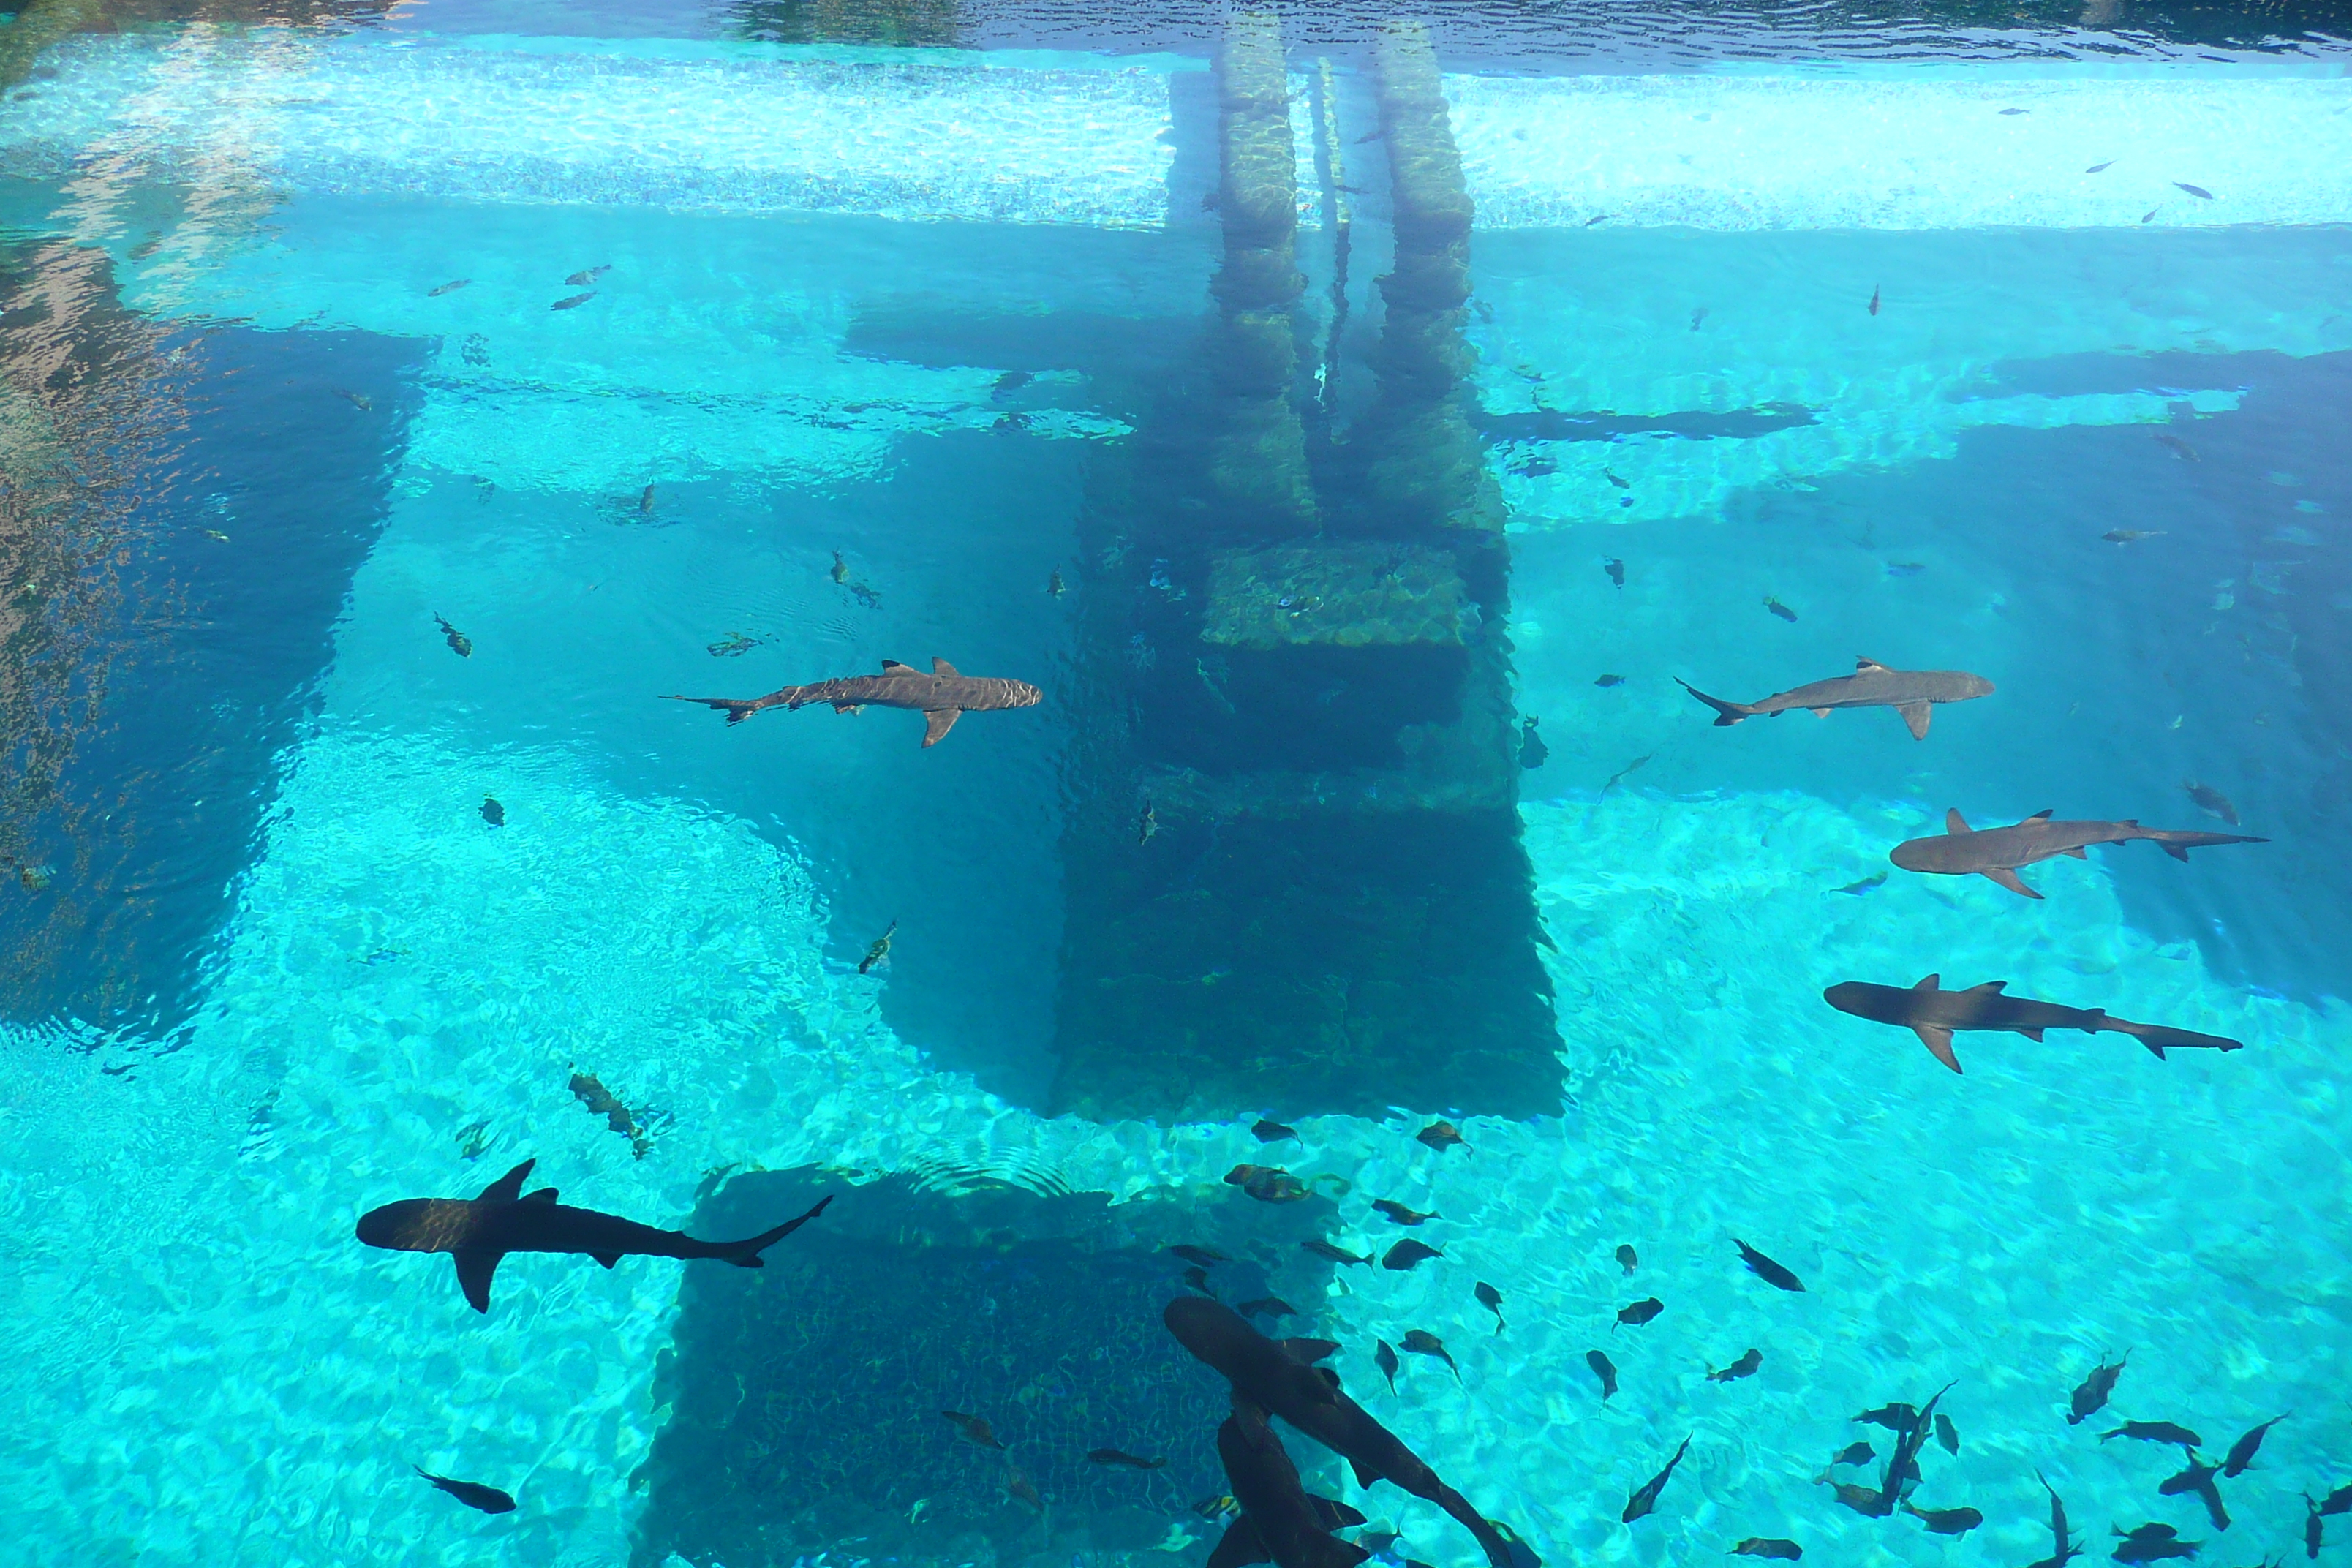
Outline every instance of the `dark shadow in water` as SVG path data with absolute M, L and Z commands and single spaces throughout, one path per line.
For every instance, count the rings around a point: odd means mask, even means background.
M 1067 1562 L 1079 1552 L 1144 1552 L 1181 1520 L 1213 1537 L 1188 1505 L 1228 1490 L 1213 1446 L 1228 1391 L 1166 1333 L 1159 1316 L 1190 1265 L 1163 1249 L 1185 1242 L 1227 1255 L 1209 1270 L 1211 1287 L 1231 1304 L 1278 1295 L 1308 1307 L 1323 1299 L 1331 1268 L 1297 1245 L 1324 1233 L 1335 1213 L 1328 1198 L 1269 1206 L 1228 1189 L 1196 1204 L 1155 1196 L 1113 1206 L 1104 1194 L 1071 1193 L 1049 1174 L 1023 1173 L 1019 1184 L 974 1171 L 940 1168 L 851 1187 L 841 1173 L 810 1170 L 738 1176 L 701 1206 L 688 1228 L 696 1235 L 751 1232 L 835 1193 L 826 1214 L 769 1252 L 760 1272 L 693 1266 L 685 1272 L 676 1343 L 656 1370 L 656 1400 L 671 1410 L 635 1482 L 651 1491 L 633 1560 L 650 1566 L 677 1552 L 693 1562 L 761 1568 L 844 1548 L 874 1562 Z M 973 1446 L 940 1413 L 953 1410 L 988 1420 L 1001 1451 Z M 1117 1449 L 1167 1464 L 1152 1470 L 1088 1461 L 1091 1449 Z M 1275 1335 L 1315 1333 L 1311 1318 L 1259 1319 Z M 1042 1500 L 1043 1510 L 1014 1495 L 1016 1475 Z M 1311 1475 L 1329 1466 L 1301 1446 L 1298 1457 Z

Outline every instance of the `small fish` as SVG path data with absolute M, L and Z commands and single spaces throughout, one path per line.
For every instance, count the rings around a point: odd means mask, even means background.
M 1165 1468 L 1168 1463 L 1166 1457 L 1145 1458 L 1114 1448 L 1089 1450 L 1085 1458 L 1091 1463 L 1106 1466 L 1121 1466 L 1140 1470 L 1153 1470 Z
M 706 650 L 711 657 L 740 657 L 760 645 L 759 639 L 739 633 L 706 646 Z
M 1743 1262 L 1749 1269 L 1767 1283 L 1785 1291 L 1803 1293 L 1804 1287 L 1795 1275 L 1784 1267 L 1735 1237 L 1735 1242 Z
M 1538 720 L 1532 715 L 1522 720 L 1519 762 L 1523 769 L 1531 770 L 1542 766 L 1549 756 L 1549 747 L 1538 731 Z
M 1599 795 L 1604 795 L 1622 779 L 1639 770 L 1655 754 L 1647 753 L 1633 760 L 1612 774 L 1605 782 Z
M 1979 1510 L 1967 1507 L 1946 1510 L 1921 1510 L 1906 1501 L 1901 1506 L 1905 1510 L 1924 1522 L 1930 1532 L 1944 1535 L 1960 1535 L 1982 1524 L 1983 1517 Z
M 1206 1520 L 1213 1521 L 1229 1513 L 1237 1512 L 1239 1505 L 1231 1495 L 1219 1495 L 1199 1500 L 1190 1506 L 1190 1510 Z
M 1595 679 L 1593 683 L 1596 687 L 1612 688 L 1624 683 L 1625 678 L 1619 674 L 1612 673 L 1605 673 Z
M 1167 1250 L 1189 1262 L 1204 1268 L 1231 1261 L 1227 1256 L 1213 1249 L 1187 1244 L 1171 1246 Z
M 1382 1268 L 1396 1271 L 1408 1271 L 1425 1259 L 1444 1256 L 1441 1248 L 1430 1247 L 1412 1238 L 1397 1242 L 1381 1258 Z
M 2182 787 L 2200 810 L 2233 826 L 2241 825 L 2238 810 L 2226 795 L 2197 780 L 2184 781 Z
M 1392 1394 L 1395 1391 L 1394 1380 L 1401 1364 L 1393 1349 L 1385 1341 L 1376 1341 L 1375 1364 L 1387 1379 Z
M 1908 1433 L 1916 1427 L 1919 1419 L 1919 1413 L 1916 1407 L 1907 1403 L 1895 1403 L 1859 1414 L 1852 1419 L 1856 1423 L 1879 1425 L 1899 1434 Z
M 466 1505 L 488 1514 L 501 1514 L 514 1511 L 518 1505 L 516 1500 L 504 1490 L 478 1483 L 455 1479 L 436 1475 L 413 1466 L 417 1475 Z
M 1406 1331 L 1397 1347 L 1408 1352 L 1433 1357 L 1444 1362 L 1460 1381 L 1459 1369 L 1438 1337 L 1424 1331 L 1416 1329 Z
M 1373 1200 L 1372 1207 L 1390 1219 L 1399 1224 L 1410 1226 L 1417 1226 L 1430 1219 L 1443 1217 L 1433 1213 L 1414 1210 L 1406 1205 L 1388 1200 Z
M 2113 165 L 2114 160 L 2102 163 L 2088 167 L 2083 172 L 2086 174 L 2095 174 L 2103 172 Z
M 1044 1513 L 1044 1502 L 1042 1498 L 1024 1473 L 1016 1468 L 1008 1466 L 1004 1478 L 1004 1487 L 1008 1495 L 1038 1513 Z
M 995 1437 L 990 1422 L 980 1416 L 960 1412 L 942 1410 L 940 1415 L 956 1426 L 963 1440 L 986 1449 L 1002 1450 L 1006 1446 Z
M 1621 1516 L 1621 1521 L 1627 1523 L 1651 1513 L 1677 1464 L 1687 1450 L 1691 1438 L 1686 1436 L 1673 1457 L 1659 1473 L 1631 1495 Z
M 1832 1482 L 1837 1502 L 1866 1517 L 1877 1518 L 1885 1517 L 1893 1511 L 1893 1505 L 1883 1494 L 1880 1489 L 1845 1482 Z
M 2032 1564 L 2030 1568 L 2066 1568 L 2071 1560 L 2079 1554 L 2079 1550 L 2072 1539 L 2063 1500 L 2037 1469 L 2035 1473 L 2051 1499 L 2051 1526 L 2053 1533 L 2054 1548 L 2053 1556 Z
M 1754 1374 L 1760 1367 L 1761 1351 L 1751 1347 L 1739 1357 L 1724 1368 L 1711 1371 L 1706 1374 L 1707 1380 L 1721 1383 L 1740 1380 Z
M 217 542 L 230 542 L 230 536 L 224 531 L 207 528 L 201 530 L 206 536 Z
M 1500 1333 L 1507 1325 L 1500 1310 L 1502 1295 L 1496 1288 L 1483 1281 L 1478 1281 L 1474 1288 L 1474 1295 L 1477 1300 L 1494 1313 L 1497 1321 L 1496 1333 Z
M 1879 314 L 1881 307 L 1881 296 L 1878 289 L 1875 285 L 1868 305 L 1868 314 L 1874 318 Z
M 1690 321 L 1689 330 L 1694 332 L 1698 331 L 1709 313 L 1706 307 L 1701 306 L 1693 311 Z
M 460 658 L 470 658 L 473 651 L 473 645 L 467 637 L 436 614 L 435 617 L 436 624 L 444 635 L 448 647 Z
M 365 395 L 346 389 L 335 388 L 336 395 L 343 398 L 363 412 L 370 412 L 373 408 L 372 399 Z
M 1639 1326 L 1644 1325 L 1655 1319 L 1664 1309 L 1663 1301 L 1655 1298 L 1648 1298 L 1624 1307 L 1616 1315 L 1617 1324 Z
M 1356 1255 L 1320 1238 L 1299 1242 L 1300 1247 L 1317 1256 L 1342 1265 L 1369 1265 L 1376 1260 L 1370 1254 Z
M 595 290 L 586 290 L 551 303 L 551 310 L 559 311 L 575 310 L 596 298 Z
M 877 591 L 863 582 L 853 582 L 846 585 L 850 594 L 865 607 L 870 609 L 879 609 L 881 603 L 880 595 Z
M 2126 1421 L 2123 1425 L 2102 1435 L 2102 1442 L 2119 1436 L 2138 1440 L 2177 1445 L 2192 1449 L 2201 1447 L 2201 1438 L 2194 1431 L 2170 1422 L 2150 1422 Z
M 608 1129 L 629 1138 L 635 1157 L 642 1159 L 651 1150 L 650 1139 L 632 1110 L 605 1087 L 595 1076 L 573 1071 L 567 1088 L 592 1113 L 604 1117 Z
M 642 515 L 649 515 L 654 512 L 656 506 L 656 486 L 649 482 L 643 489 L 638 499 L 636 510 Z
M 2192 1448 L 2189 1453 L 2187 1468 L 2161 1482 L 2158 1489 L 2161 1495 L 2173 1496 L 2194 1492 L 2204 1504 L 2214 1528 L 2222 1531 L 2230 1528 L 2231 1519 L 2222 1503 L 2214 1478 L 2221 1473 L 2221 1467 L 2205 1463 Z
M 2167 447 L 2179 459 L 2194 463 L 2201 460 L 2194 447 L 2181 437 L 2167 434 L 2155 434 L 2150 437 L 2153 441 Z
M 1034 373 L 1024 370 L 1006 371 L 997 378 L 992 388 L 992 399 L 1000 401 L 1004 397 L 1030 384 L 1035 378 Z
M 467 287 L 471 283 L 471 279 L 458 279 L 448 281 L 426 291 L 426 298 L 439 298 Z
M 2322 1512 L 2317 1509 L 2309 1509 L 2307 1512 L 2305 1538 L 2307 1559 L 2315 1560 L 2324 1542 L 2324 1528 Z
M 1158 831 L 1158 824 L 1153 805 L 1148 798 L 1144 803 L 1139 822 L 1137 842 L 1139 847 L 1148 844 Z
M 1428 1146 L 1442 1152 L 1454 1146 L 1468 1147 L 1456 1128 L 1449 1122 L 1442 1120 L 1433 1123 L 1415 1135 L 1417 1140 Z
M 504 826 L 506 819 L 505 811 L 501 804 L 493 796 L 486 795 L 479 809 L 483 821 L 494 827 Z
M 1621 489 L 1631 489 L 1630 481 L 1614 474 L 1613 470 L 1604 469 L 1604 477 L 1612 487 Z M 1622 586 L 1622 581 L 1618 585 Z
M 1788 1540 L 1767 1538 L 1746 1538 L 1731 1549 L 1730 1554 L 1747 1555 L 1777 1560 L 1797 1561 L 1802 1557 L 1802 1549 L 1795 1542 Z
M 1638 1255 L 1632 1244 L 1622 1244 L 1615 1249 L 1614 1258 L 1621 1266 L 1624 1274 L 1629 1276 L 1635 1271 L 1639 1264 Z
M 1196 1266 L 1186 1269 L 1181 1277 L 1184 1283 L 1202 1295 L 1215 1300 L 1215 1292 L 1210 1288 L 1205 1268 Z
M 1223 1178 L 1225 1183 L 1241 1187 L 1247 1195 L 1261 1202 L 1282 1203 L 1299 1201 L 1311 1194 L 1308 1185 L 1282 1169 L 1243 1163 L 1235 1166 Z
M 1912 562 L 1889 562 L 1884 569 L 1888 577 L 1901 578 L 1915 575 L 1926 570 L 1926 563 Z
M 2108 531 L 2100 536 L 2104 541 L 2115 543 L 2121 546 L 2147 539 L 2165 536 L 2168 531 L 2150 531 L 2121 529 Z
M 1234 1310 L 1244 1317 L 1255 1317 L 1259 1316 L 1276 1317 L 1298 1315 L 1297 1310 L 1278 1298 L 1269 1297 L 1241 1303 Z
M 2028 115 L 2032 111 L 2028 110 L 2012 107 L 1998 111 L 2003 117 Z
M 1588 219 L 1581 226 L 1588 228 L 1594 226 L 1608 220 L 1617 215 L 1610 214 L 1602 214 Z
M 2194 184 L 2179 182 L 2174 182 L 2175 187 L 2196 198 L 2210 201 L 2215 199 L 2210 191 Z
M 1955 1425 L 1946 1414 L 1938 1413 L 1935 1419 L 1935 1428 L 1937 1441 L 1949 1454 L 1957 1456 L 1960 1447 Z
M 2129 1351 L 2116 1363 L 2098 1365 L 2073 1393 L 2068 1418 L 2069 1425 L 2078 1425 L 2105 1405 L 2127 1362 Z
M 1287 1139 L 1294 1140 L 1297 1138 L 1297 1131 L 1290 1126 L 1267 1119 L 1262 1119 L 1252 1125 L 1251 1131 L 1262 1143 Z
M 1795 623 L 1798 618 L 1797 614 L 1773 596 L 1768 595 L 1763 599 L 1763 605 L 1769 612 L 1789 623 Z
M 1868 1463 L 1875 1457 L 1874 1447 L 1868 1441 L 1857 1441 L 1842 1449 L 1831 1462 L 1833 1466 L 1843 1465 L 1856 1466 Z
M 833 563 L 829 574 L 832 581 L 838 584 L 846 584 L 849 576 L 849 569 L 841 552 L 837 550 L 833 552 Z
M 609 263 L 571 273 L 564 280 L 567 286 L 577 288 L 593 285 L 612 269 Z
M 1833 892 L 1858 896 L 1867 892 L 1884 884 L 1887 879 L 1887 873 L 1881 872 L 1835 889 Z
M 1622 589 L 1625 580 L 1625 569 L 1622 559 L 1614 558 L 1606 558 L 1603 563 L 1605 573 L 1615 586 Z
M 1610 1359 L 1601 1351 L 1594 1350 L 1587 1352 L 1586 1362 L 1601 1383 L 1602 1389 L 1602 1397 L 1605 1404 L 1618 1391 L 1617 1369 Z
M 2151 223 L 2160 209 L 2151 209 L 2144 215 L 2139 221 L 2142 226 Z
M 858 965 L 858 972 L 861 975 L 870 973 L 873 969 L 887 960 L 890 951 L 898 920 L 894 919 L 885 932 L 871 944 Z
M 2122 1542 L 2112 1554 L 2115 1561 L 2136 1564 L 2166 1559 L 2195 1556 L 2201 1543 L 2179 1541 L 2176 1529 L 2167 1524 L 2147 1523 L 2122 1534 Z
M 1051 596 L 1060 597 L 1066 591 L 1066 584 L 1057 565 L 1051 571 L 1045 591 Z

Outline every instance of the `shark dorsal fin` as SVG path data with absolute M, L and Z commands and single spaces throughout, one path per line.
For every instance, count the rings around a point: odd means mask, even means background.
M 2138 828 L 2140 825 L 2137 819 L 2122 819 L 2116 826 L 2134 828 Z
M 1888 668 L 1864 656 L 1858 656 L 1855 668 L 1857 671 L 1886 671 Z
M 1957 808 L 1949 808 L 1947 813 L 1946 821 L 1948 834 L 1956 836 L 1970 833 L 1971 829 Z
M 2003 994 L 2007 983 L 2003 980 L 1982 983 L 1967 990 L 1964 994 Z
M 960 678 L 960 672 L 954 666 L 945 659 L 935 656 L 932 662 L 932 672 L 938 676 L 954 678 Z
M 613 1253 L 597 1252 L 590 1254 L 599 1264 L 607 1268 L 614 1268 L 620 1259 L 620 1254 Z
M 1919 991 L 1934 992 L 1940 989 L 1940 974 L 1931 973 L 1917 982 L 1913 989 Z
M 884 659 L 881 668 L 884 676 L 909 675 L 918 673 L 909 666 L 897 660 Z
M 513 1202 L 519 1199 L 522 1184 L 535 1164 L 535 1160 L 526 1160 L 504 1174 L 483 1190 L 476 1201 L 492 1201 Z
M 536 1203 L 552 1205 L 558 1201 L 559 1190 L 551 1186 L 535 1190 L 522 1195 L 520 1201 L 528 1203 Z
M 488 1310 L 491 1281 L 504 1253 L 480 1248 L 460 1248 L 454 1252 L 453 1258 L 461 1288 L 468 1302 L 478 1312 L 487 1313 Z
M 2045 822 L 2052 819 L 2054 808 L 2044 808 L 2023 820 L 2030 822 Z

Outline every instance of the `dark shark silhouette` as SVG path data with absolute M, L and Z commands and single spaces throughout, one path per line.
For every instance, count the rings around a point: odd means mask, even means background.
M 2063 855 L 2086 859 L 2085 846 L 2144 839 L 2158 843 L 2169 856 L 2185 862 L 2192 847 L 2269 841 L 2259 837 L 2188 830 L 2146 829 L 2136 821 L 2054 821 L 2047 809 L 2012 826 L 1973 831 L 1956 808 L 1947 811 L 1947 835 L 1906 840 L 1889 853 L 1894 864 L 1909 871 L 1948 875 L 1979 874 L 2021 896 L 2039 900 L 2042 896 L 2015 875 L 2015 868 Z
M 1345 1458 L 1363 1488 L 1382 1478 L 1443 1509 L 1473 1531 L 1495 1568 L 1541 1568 L 1531 1550 L 1486 1520 L 1405 1445 L 1339 1389 L 1336 1378 L 1297 1358 L 1320 1359 L 1329 1342 L 1271 1340 L 1230 1309 L 1205 1298 L 1189 1297 L 1171 1300 L 1162 1313 L 1171 1332 L 1198 1359 L 1228 1378 L 1237 1395 L 1265 1409 Z
M 1207 1568 L 1238 1568 L 1269 1561 L 1280 1568 L 1353 1568 L 1370 1555 L 1364 1548 L 1335 1538 L 1331 1530 L 1366 1523 L 1365 1516 L 1346 1505 L 1306 1493 L 1295 1465 L 1272 1429 L 1264 1409 L 1237 1394 L 1233 1414 L 1218 1429 L 1217 1448 L 1234 1496 L 1242 1511 L 1210 1554 Z
M 1749 703 L 1730 702 L 1707 695 L 1676 678 L 1679 685 L 1717 711 L 1717 727 L 1734 725 L 1751 716 L 1774 716 L 1796 709 L 1807 709 L 1822 717 L 1836 709 L 1884 706 L 1897 710 L 1916 739 L 1925 739 L 1929 726 L 1932 704 L 1961 701 L 1990 694 L 1996 688 L 1982 677 L 1961 671 L 1912 671 L 1893 669 L 1861 657 L 1853 675 L 1817 681 Z
M 883 660 L 881 675 L 839 679 L 784 688 L 752 700 L 672 695 L 668 700 L 696 702 L 725 712 L 730 726 L 767 708 L 781 706 L 793 710 L 814 703 L 832 704 L 836 712 L 852 712 L 869 705 L 921 710 L 928 716 L 923 747 L 934 745 L 948 733 L 962 712 L 1022 708 L 1041 703 L 1044 693 L 1034 685 L 1008 679 L 964 677 L 946 659 L 935 658 L 929 675 L 894 660 Z
M 2090 1033 L 2120 1032 L 2136 1037 L 2160 1059 L 2168 1047 L 2198 1047 L 2228 1051 L 2242 1048 L 2240 1040 L 2113 1017 L 2097 1008 L 2082 1009 L 2005 995 L 2006 982 L 1990 982 L 1960 991 L 1940 990 L 1938 975 L 1929 974 L 1909 989 L 1860 982 L 1846 982 L 1830 986 L 1822 994 L 1832 1006 L 1853 1016 L 1912 1028 L 1935 1057 L 1957 1074 L 1962 1070 L 1953 1047 L 1953 1033 L 1965 1030 L 2011 1031 L 2041 1042 L 2047 1028 L 2076 1029 Z
M 521 1185 L 536 1161 L 525 1161 L 486 1188 L 476 1200 L 409 1198 L 374 1208 L 359 1220 L 355 1234 L 366 1245 L 394 1250 L 452 1254 L 465 1297 L 478 1312 L 488 1312 L 492 1278 L 502 1257 L 514 1252 L 583 1253 L 611 1268 L 625 1255 L 718 1259 L 745 1268 L 762 1268 L 761 1251 L 820 1214 L 830 1202 L 830 1194 L 803 1215 L 750 1238 L 709 1243 L 595 1211 L 561 1205 L 552 1186 L 521 1194 Z

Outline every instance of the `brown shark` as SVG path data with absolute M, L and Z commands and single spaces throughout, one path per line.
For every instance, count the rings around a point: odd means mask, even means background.
M 1835 709 L 1882 706 L 1896 709 L 1916 739 L 1927 737 L 1933 704 L 1961 701 L 1988 695 L 1996 689 L 1987 679 L 1965 671 L 1908 671 L 1890 668 L 1862 657 L 1853 674 L 1814 682 L 1749 703 L 1732 702 L 1714 698 L 1678 679 L 1687 691 L 1717 710 L 1716 726 L 1730 726 L 1752 716 L 1773 716 L 1801 708 L 1824 717 Z
M 2200 1047 L 2228 1051 L 2242 1048 L 2242 1041 L 2113 1017 L 2097 1008 L 2082 1009 L 2005 995 L 2006 982 L 1990 982 L 1960 991 L 1940 990 L 1938 975 L 1929 974 L 1909 989 L 1860 982 L 1843 982 L 1825 989 L 1824 999 L 1840 1011 L 1870 1020 L 1910 1027 L 1937 1058 L 1957 1074 L 1962 1070 L 1953 1047 L 1953 1033 L 1965 1030 L 2011 1031 L 2039 1042 L 2050 1028 L 2126 1033 L 2137 1038 L 2160 1059 L 2168 1047 Z
M 561 1205 L 552 1186 L 523 1194 L 520 1186 L 536 1162 L 525 1161 L 486 1188 L 476 1200 L 413 1198 L 377 1207 L 359 1219 L 356 1237 L 369 1246 L 404 1251 L 452 1254 L 462 1290 L 476 1310 L 487 1313 L 493 1274 L 503 1257 L 513 1252 L 583 1253 L 611 1268 L 625 1255 L 718 1259 L 744 1268 L 762 1268 L 761 1251 L 820 1214 L 831 1201 L 829 1195 L 803 1215 L 753 1237 L 737 1241 L 706 1242 L 595 1211 Z
M 965 677 L 945 659 L 934 658 L 929 675 L 894 660 L 884 660 L 881 675 L 839 679 L 783 688 L 753 700 L 676 696 L 667 699 L 697 702 L 725 712 L 730 726 L 767 708 L 781 706 L 793 710 L 814 703 L 832 704 L 836 712 L 852 712 L 869 705 L 920 710 L 928 717 L 923 746 L 929 748 L 946 736 L 962 712 L 1024 708 L 1040 703 L 1044 693 L 1033 684 L 1007 679 Z
M 1217 1449 L 1242 1515 L 1228 1529 L 1208 1558 L 1209 1568 L 1242 1568 L 1245 1564 L 1271 1562 L 1278 1568 L 1353 1568 L 1370 1555 L 1364 1548 L 1335 1538 L 1331 1530 L 1366 1522 L 1363 1514 L 1343 1504 L 1306 1493 L 1294 1463 L 1271 1428 L 1265 1410 L 1237 1394 L 1233 1414 L 1217 1430 Z
M 2145 829 L 2136 821 L 2056 821 L 2047 809 L 2012 826 L 1973 831 L 1956 808 L 1947 811 L 1947 835 L 1906 840 L 1889 853 L 1894 864 L 1907 870 L 1945 875 L 1979 874 L 2021 896 L 2039 900 L 2042 896 L 2015 875 L 2015 868 L 2062 855 L 2085 859 L 2085 846 L 2144 839 L 2158 843 L 2169 856 L 2185 862 L 2191 847 L 2269 841 L 2263 838 L 2187 830 Z

